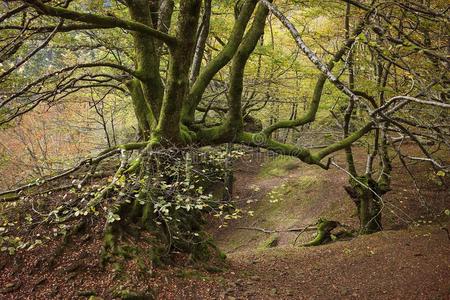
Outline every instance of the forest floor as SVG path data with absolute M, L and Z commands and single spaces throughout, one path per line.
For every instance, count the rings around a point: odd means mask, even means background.
M 230 222 L 224 227 L 211 226 L 211 233 L 219 247 L 228 255 L 224 265 L 194 266 L 181 260 L 178 264 L 155 268 L 153 273 L 145 275 L 131 272 L 126 279 L 114 275 L 114 270 L 101 268 L 98 264 L 98 254 L 102 243 L 98 237 L 102 224 L 92 224 L 85 235 L 66 248 L 64 254 L 52 260 L 58 245 L 49 243 L 34 250 L 18 253 L 13 257 L 3 253 L 0 257 L 0 299 L 86 299 L 93 294 L 108 299 L 112 298 L 111 290 L 120 287 L 152 291 L 160 299 L 394 299 L 450 299 L 450 240 L 442 225 L 449 229 L 449 218 L 444 215 L 437 219 L 436 215 L 449 207 L 450 193 L 431 174 L 426 164 L 415 164 L 410 167 L 422 190 L 421 198 L 411 186 L 411 180 L 405 170 L 395 167 L 393 190 L 384 197 L 383 221 L 385 230 L 375 234 L 351 238 L 316 247 L 301 247 L 301 244 L 311 239 L 315 231 L 308 230 L 300 234 L 288 230 L 314 224 L 319 217 L 336 220 L 352 228 L 358 227 L 354 206 L 342 187 L 347 183 L 347 174 L 336 168 L 326 171 L 286 158 L 263 158 L 255 154 L 245 157 L 235 164 L 235 179 L 234 196 L 243 211 L 242 218 Z M 343 165 L 342 156 L 338 154 L 336 161 Z M 278 232 L 265 233 L 260 228 Z M 365 155 L 361 149 L 356 155 Z

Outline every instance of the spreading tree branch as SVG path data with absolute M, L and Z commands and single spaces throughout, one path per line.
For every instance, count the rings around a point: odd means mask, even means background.
M 37 10 L 40 14 L 63 18 L 85 23 L 121 28 L 128 30 L 140 32 L 158 39 L 162 41 L 171 47 L 175 46 L 177 42 L 175 37 L 154 29 L 141 23 L 127 20 L 120 19 L 115 17 L 105 16 L 94 14 L 77 12 L 64 8 L 47 5 L 40 1 L 34 0 L 23 0 L 23 1 Z

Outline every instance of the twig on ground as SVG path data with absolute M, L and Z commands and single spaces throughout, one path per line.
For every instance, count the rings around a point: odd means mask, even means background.
M 273 233 L 288 232 L 299 232 L 297 231 L 303 232 L 307 230 L 315 230 L 318 228 L 316 227 L 312 227 L 312 225 L 308 225 L 308 226 L 300 228 L 291 228 L 283 230 L 275 230 L 262 228 L 256 227 L 239 227 L 236 229 L 247 230 L 251 230 L 260 231 L 269 234 Z

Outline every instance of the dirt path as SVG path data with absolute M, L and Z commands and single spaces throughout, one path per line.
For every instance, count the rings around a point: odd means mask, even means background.
M 450 295 L 450 248 L 443 231 L 433 227 L 410 231 L 388 231 L 370 236 L 358 238 L 350 242 L 341 242 L 314 248 L 304 248 L 284 247 L 261 251 L 251 251 L 230 255 L 231 269 L 224 277 L 230 282 L 226 287 L 226 295 L 237 298 L 252 299 L 340 299 L 344 298 L 367 299 L 448 299 Z
M 309 166 L 295 160 L 283 157 L 276 159 L 271 159 L 259 164 L 244 162 L 237 164 L 235 174 L 235 200 L 239 202 L 244 211 L 241 219 L 231 222 L 227 227 L 215 232 L 215 239 L 220 247 L 227 253 L 256 249 L 262 245 L 271 236 L 261 232 L 242 228 L 261 228 L 273 230 L 287 230 L 293 228 L 301 228 L 314 223 L 321 217 L 338 220 L 342 223 L 352 226 L 357 226 L 353 205 L 342 188 L 346 183 L 347 179 L 346 174 L 336 170 L 325 171 L 315 166 Z M 297 232 L 278 232 L 275 237 L 279 246 L 292 244 L 297 236 Z M 314 232 L 308 231 L 299 236 L 298 243 L 304 242 L 311 238 Z M 251 215 L 245 212 L 252 211 Z
M 210 294 L 188 294 L 193 297 L 236 299 L 419 299 L 450 299 L 450 244 L 445 232 L 437 225 L 420 226 L 407 228 L 401 217 L 395 218 L 401 211 L 410 218 L 425 218 L 426 209 L 415 204 L 404 206 L 402 200 L 412 197 L 410 191 L 398 186 L 401 192 L 386 200 L 396 211 L 386 210 L 385 220 L 387 229 L 401 226 L 402 230 L 389 230 L 368 236 L 361 236 L 349 241 L 342 241 L 318 247 L 304 248 L 291 245 L 297 233 L 277 233 L 277 246 L 270 248 L 264 247 L 266 240 L 272 236 L 261 232 L 239 229 L 245 227 L 281 229 L 303 226 L 312 222 L 320 216 L 326 216 L 354 226 L 353 207 L 342 188 L 346 181 L 346 175 L 337 170 L 322 171 L 316 168 L 303 165 L 290 166 L 282 176 L 261 176 L 261 167 L 250 168 L 245 164 L 237 169 L 236 193 L 244 204 L 246 200 L 256 198 L 261 200 L 242 205 L 247 209 L 255 210 L 254 217 L 247 216 L 216 233 L 216 238 L 220 246 L 227 251 L 230 265 L 229 270 L 220 276 L 208 276 L 206 281 L 215 281 Z M 278 190 L 283 185 L 281 201 L 274 204 L 267 204 L 269 191 Z M 306 178 L 315 184 L 297 184 Z M 313 233 L 306 233 L 302 240 L 309 240 Z M 397 184 L 407 184 L 404 179 Z M 217 282 L 223 282 L 218 287 Z

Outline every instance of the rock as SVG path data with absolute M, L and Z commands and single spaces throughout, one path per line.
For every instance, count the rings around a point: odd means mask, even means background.
M 260 281 L 260 277 L 256 275 L 252 276 L 249 278 L 254 281 Z
M 277 294 L 277 289 L 276 288 L 272 288 L 270 291 L 270 293 L 273 297 L 274 296 Z
M 0 289 L 0 293 L 9 293 L 15 291 L 19 289 L 21 285 L 21 284 L 18 280 L 18 282 L 9 283 L 4 286 L 4 288 Z

